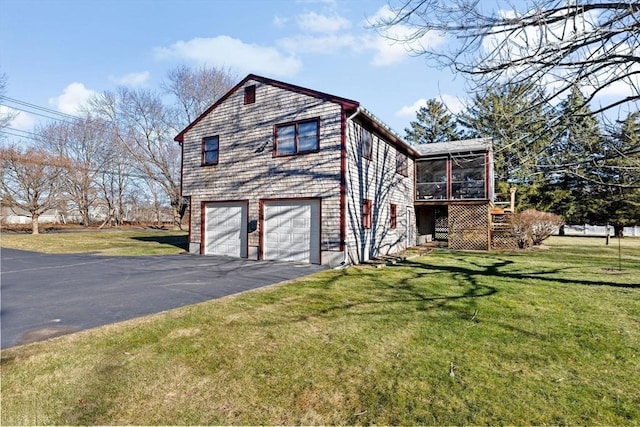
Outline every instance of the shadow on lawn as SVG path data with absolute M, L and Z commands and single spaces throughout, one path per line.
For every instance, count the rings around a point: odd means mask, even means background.
M 566 273 L 567 268 L 548 269 L 532 272 L 507 271 L 507 269 L 515 261 L 493 258 L 487 264 L 471 262 L 467 259 L 459 258 L 467 266 L 453 266 L 433 265 L 410 260 L 386 267 L 386 270 L 414 269 L 401 280 L 394 280 L 375 269 L 345 270 L 326 281 L 323 288 L 328 289 L 334 286 L 343 286 L 356 271 L 353 280 L 366 280 L 362 292 L 349 296 L 342 296 L 343 300 L 326 301 L 327 294 L 318 294 L 318 304 L 310 304 L 308 312 L 303 314 L 283 313 L 285 317 L 294 322 L 304 321 L 314 317 L 331 316 L 344 311 L 349 311 L 349 315 L 358 316 L 383 316 L 397 312 L 424 312 L 432 310 L 445 310 L 458 313 L 462 318 L 472 318 L 478 299 L 492 296 L 498 292 L 497 288 L 487 283 L 487 278 L 522 280 L 534 280 L 571 285 L 596 286 L 610 286 L 628 288 L 640 288 L 640 284 L 635 284 L 564 278 L 558 276 Z M 454 279 L 455 285 L 438 285 L 438 275 L 444 275 Z
M 186 251 L 188 250 L 188 235 L 169 236 L 163 235 L 159 235 L 157 236 L 142 236 L 132 237 L 132 239 L 145 242 L 155 242 L 160 244 L 171 245 Z
M 461 317 L 472 318 L 476 305 L 475 300 L 496 294 L 498 291 L 495 287 L 477 282 L 477 270 L 465 268 L 443 267 L 436 268 L 425 264 L 406 262 L 387 267 L 388 270 L 408 267 L 420 269 L 399 281 L 391 280 L 383 274 L 379 274 L 377 269 L 352 269 L 344 270 L 324 282 L 321 289 L 330 289 L 334 286 L 349 286 L 350 277 L 355 274 L 364 276 L 364 285 L 353 285 L 364 288 L 350 296 L 340 295 L 341 300 L 329 301 L 326 293 L 317 294 L 318 300 L 308 304 L 309 311 L 303 314 L 286 312 L 280 314 L 289 321 L 300 322 L 316 317 L 331 317 L 347 310 L 350 316 L 383 316 L 414 312 L 434 312 L 440 309 L 458 313 Z M 458 279 L 456 287 L 464 289 L 459 293 L 446 293 L 450 286 L 444 286 L 440 292 L 427 284 L 431 276 L 449 271 Z M 277 320 L 271 319 L 261 322 L 261 326 L 279 323 L 284 319 Z M 352 276 L 354 280 L 363 280 L 363 277 Z M 500 268 L 497 264 L 494 268 Z
M 476 266 L 480 269 L 472 271 L 477 275 L 516 279 L 514 280 L 530 279 L 572 285 L 595 286 L 608 286 L 626 288 L 640 288 L 640 282 L 636 283 L 626 283 L 614 282 L 613 280 L 605 281 L 574 279 L 553 276 L 555 275 L 564 274 L 571 269 L 567 268 L 561 268 L 547 269 L 535 272 L 522 273 L 520 272 L 510 272 L 499 269 L 515 262 L 511 261 L 504 261 L 487 266 L 481 265 L 471 262 L 467 259 L 457 258 L 459 260 Z M 401 265 L 406 265 L 414 267 L 425 266 L 429 264 L 411 263 L 404 263 Z M 615 271 L 610 274 L 612 279 L 616 277 Z M 452 267 L 452 272 L 461 268 L 458 267 Z M 436 269 L 448 269 L 439 266 Z

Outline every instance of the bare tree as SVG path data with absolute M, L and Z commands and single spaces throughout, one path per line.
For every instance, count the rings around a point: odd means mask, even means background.
M 237 76 L 228 69 L 211 67 L 202 67 L 195 69 L 190 68 L 183 65 L 168 71 L 167 80 L 163 82 L 162 87 L 163 91 L 173 96 L 176 102 L 175 107 L 171 108 L 174 127 L 177 133 L 194 120 L 228 91 L 229 91 L 238 80 Z
M 529 0 L 524 2 L 524 9 L 517 10 L 511 6 L 488 11 L 485 3 L 474 0 L 404 0 L 392 2 L 386 15 L 372 24 L 381 34 L 399 43 L 403 43 L 416 54 L 423 55 L 440 66 L 450 67 L 468 77 L 476 89 L 490 87 L 498 83 L 531 84 L 547 88 L 547 97 L 539 99 L 541 103 L 556 99 L 561 100 L 576 86 L 586 94 L 585 103 L 590 103 L 598 95 L 614 95 L 594 109 L 593 113 L 603 112 L 619 106 L 626 106 L 629 111 L 637 111 L 640 98 L 640 58 L 637 47 L 640 43 L 640 1 L 623 2 L 584 0 Z M 450 43 L 429 42 L 443 35 L 450 36 Z
M 0 130 L 8 126 L 13 119 L 17 116 L 17 112 L 9 110 L 4 110 L 0 109 Z M 6 73 L 0 71 L 0 101 L 4 97 L 6 92 L 7 84 L 8 79 Z
M 234 77 L 228 70 L 203 67 L 195 70 L 182 66 L 169 72 L 167 81 L 163 82 L 163 90 L 175 98 L 175 107 L 164 105 L 161 94 L 157 92 L 120 88 L 114 92 L 106 92 L 90 102 L 89 110 L 108 122 L 115 133 L 118 145 L 132 160 L 131 164 L 140 179 L 148 183 L 153 182 L 160 187 L 171 205 L 175 226 L 180 228 L 183 203 L 180 185 L 181 161 L 181 147 L 173 141 L 173 137 L 232 87 Z
M 125 208 L 125 198 L 133 180 L 134 171 L 128 155 L 121 147 L 119 143 L 115 132 L 109 131 L 106 135 L 103 145 L 104 164 L 97 178 L 97 183 L 99 190 L 101 200 L 106 208 L 107 214 L 101 228 L 108 224 L 114 224 L 119 227 L 124 222 L 126 213 Z
M 153 181 L 160 185 L 168 199 L 173 211 L 174 225 L 180 226 L 182 200 L 180 188 L 181 154 L 180 146 L 173 141 L 173 133 L 168 110 L 162 103 L 160 95 L 154 92 L 143 90 L 132 91 L 126 88 L 120 88 L 115 92 L 107 92 L 91 101 L 93 111 L 112 124 L 119 146 L 133 159 L 133 166 L 144 179 Z
M 68 168 L 62 178 L 64 194 L 75 206 L 80 215 L 82 224 L 86 227 L 90 225 L 92 208 L 99 196 L 98 180 L 111 154 L 106 149 L 105 141 L 108 135 L 108 128 L 107 124 L 90 116 L 71 122 L 57 122 L 46 125 L 38 130 L 39 140 L 49 151 L 67 160 Z
M 0 147 L 0 168 L 2 199 L 9 199 L 12 206 L 29 212 L 32 219 L 32 234 L 39 234 L 39 226 L 38 222 L 40 215 L 48 210 L 56 207 L 59 202 L 59 196 L 61 184 L 61 177 L 68 166 L 65 159 L 52 154 L 41 148 L 32 148 L 22 149 L 14 146 Z

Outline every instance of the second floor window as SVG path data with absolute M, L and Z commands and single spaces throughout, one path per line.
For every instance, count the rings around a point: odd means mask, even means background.
M 373 151 L 373 140 L 371 132 L 363 129 L 361 131 L 361 153 L 362 157 L 371 160 Z
M 202 143 L 202 165 L 213 165 L 218 164 L 219 152 L 219 136 L 212 136 L 203 138 Z
M 255 103 L 256 93 L 256 87 L 255 85 L 251 85 L 244 88 L 244 104 L 251 104 Z
M 406 177 L 408 176 L 408 160 L 406 155 L 402 153 L 398 152 L 397 151 L 396 158 L 396 171 L 397 173 Z
M 275 129 L 275 155 L 280 156 L 300 154 L 304 153 L 315 152 L 319 150 L 319 120 L 315 120 L 305 121 L 282 125 L 277 125 Z

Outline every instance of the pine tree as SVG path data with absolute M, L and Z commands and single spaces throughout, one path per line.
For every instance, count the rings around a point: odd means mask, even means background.
M 531 206 L 530 200 L 535 197 L 537 184 L 542 178 L 538 166 L 544 148 L 548 143 L 548 124 L 550 120 L 548 114 L 539 106 L 530 107 L 540 95 L 540 90 L 530 85 L 504 85 L 476 95 L 467 111 L 459 116 L 459 122 L 465 130 L 466 137 L 485 137 L 492 138 L 494 142 L 494 166 L 496 182 L 496 191 L 500 198 L 508 197 L 509 187 L 517 187 L 517 206 L 519 210 Z
M 426 105 L 418 109 L 416 120 L 410 123 L 411 128 L 405 128 L 405 139 L 411 144 L 422 144 L 455 140 L 460 139 L 460 134 L 456 127 L 456 123 L 444 104 L 434 99 L 429 99 Z
M 549 210 L 561 216 L 569 223 L 587 223 L 593 211 L 598 209 L 601 177 L 596 166 L 604 147 L 604 140 L 597 120 L 586 103 L 584 96 L 578 88 L 574 88 L 570 94 L 560 105 L 558 109 L 556 136 L 546 151 L 547 170 L 548 174 L 547 185 L 543 188 L 544 192 L 559 197 L 549 203 Z
M 635 112 L 628 115 L 626 119 L 620 122 L 612 129 L 608 133 L 596 163 L 596 171 L 601 182 L 598 186 L 597 202 L 595 207 L 588 213 L 589 222 L 602 224 L 607 223 L 613 224 L 616 235 L 622 235 L 622 230 L 624 226 L 640 224 L 640 112 Z

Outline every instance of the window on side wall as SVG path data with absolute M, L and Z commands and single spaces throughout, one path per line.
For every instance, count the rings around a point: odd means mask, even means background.
M 212 136 L 203 138 L 202 143 L 202 165 L 214 165 L 218 164 L 219 158 L 219 136 Z
M 251 104 L 255 103 L 256 87 L 255 85 L 251 85 L 244 88 L 244 104 Z
M 274 155 L 279 156 L 283 156 L 316 152 L 319 150 L 319 120 L 315 120 L 303 121 L 280 125 L 276 125 L 275 130 L 275 148 Z
M 395 204 L 390 204 L 390 228 L 392 229 L 396 229 L 397 227 L 397 205 Z
M 365 229 L 372 229 L 372 218 L 373 214 L 372 210 L 372 201 L 369 199 L 364 199 L 362 207 L 362 227 Z
M 397 151 L 396 158 L 396 172 L 401 175 L 407 177 L 408 175 L 408 160 L 406 155 L 402 153 L 398 152 Z
M 370 160 L 372 159 L 373 147 L 373 138 L 371 132 L 364 129 L 361 130 L 360 138 L 361 154 L 363 158 Z

